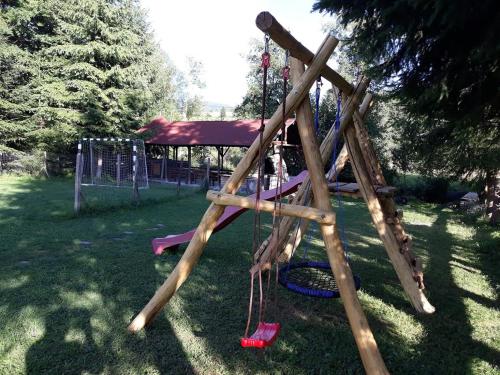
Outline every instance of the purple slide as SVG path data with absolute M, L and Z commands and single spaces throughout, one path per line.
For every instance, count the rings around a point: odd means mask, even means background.
M 196 230 L 196 228 L 184 233 L 175 235 L 169 235 L 165 237 L 152 239 L 152 245 L 153 251 L 155 255 L 160 255 L 168 248 L 173 248 L 190 241 Z M 228 225 L 240 215 L 248 209 L 246 208 L 231 206 L 227 206 L 219 219 L 213 232 L 214 233 L 222 229 Z M 303 170 L 300 174 L 292 178 L 286 183 L 282 185 L 282 196 L 286 196 L 297 191 L 298 187 L 304 180 L 308 174 L 308 172 Z M 276 193 L 276 188 L 263 191 L 261 194 L 261 199 L 266 200 L 274 200 Z M 255 194 L 248 197 L 251 198 L 255 198 Z

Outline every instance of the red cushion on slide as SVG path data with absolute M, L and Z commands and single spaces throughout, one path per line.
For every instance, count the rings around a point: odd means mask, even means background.
M 280 331 L 280 323 L 269 323 L 259 322 L 257 329 L 253 335 L 247 338 L 241 338 L 240 342 L 242 347 L 247 347 L 264 348 L 272 345 L 276 339 Z

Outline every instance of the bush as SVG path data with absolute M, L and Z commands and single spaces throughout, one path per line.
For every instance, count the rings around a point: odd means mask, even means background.
M 424 180 L 424 185 L 421 199 L 427 202 L 436 203 L 445 203 L 447 200 L 447 194 L 449 186 L 449 180 L 445 178 L 439 177 L 426 177 Z
M 398 189 L 398 194 L 404 196 L 412 196 L 423 201 L 433 203 L 443 203 L 447 202 L 447 195 L 449 188 L 449 181 L 447 178 L 439 177 L 425 177 L 409 175 L 402 179 L 398 178 L 395 185 Z
M 1 164 L 0 172 L 12 173 L 14 174 L 23 175 L 27 174 L 33 176 L 40 176 L 46 173 L 45 168 L 45 162 L 44 153 L 41 151 L 35 151 L 31 153 L 26 153 L 18 151 L 5 153 L 0 153 Z

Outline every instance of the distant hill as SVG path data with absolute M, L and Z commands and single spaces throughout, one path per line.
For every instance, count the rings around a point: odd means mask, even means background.
M 210 112 L 218 112 L 224 107 L 227 113 L 228 112 L 233 112 L 235 106 L 225 104 L 221 103 L 213 102 L 206 102 L 204 103 L 205 111 Z

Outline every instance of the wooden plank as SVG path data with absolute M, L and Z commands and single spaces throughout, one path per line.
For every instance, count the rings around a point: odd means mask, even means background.
M 128 327 L 129 331 L 135 332 L 143 328 L 163 307 L 188 277 L 202 253 L 211 234 L 224 210 L 224 206 L 211 204 L 204 215 L 181 259 L 167 279 L 160 287 L 145 307 L 134 319 Z M 281 104 L 266 125 L 263 135 L 263 148 L 268 147 L 282 125 L 283 117 L 288 118 L 308 93 L 323 67 L 337 45 L 339 41 L 329 34 L 321 46 L 308 69 L 296 83 L 286 99 L 286 106 L 283 111 L 283 104 Z M 250 147 L 221 191 L 227 193 L 235 193 L 255 165 L 260 146 L 258 137 Z
M 392 186 L 375 186 L 376 191 L 377 195 L 392 196 L 397 190 L 397 188 Z
M 337 231 L 335 226 L 322 224 L 320 227 L 329 261 L 342 298 L 348 319 L 365 369 L 368 374 L 388 374 L 387 370 L 358 298 L 354 283 L 353 276 Z M 309 99 L 302 102 L 297 111 L 297 122 L 305 159 L 311 180 L 311 186 L 314 196 L 315 207 L 325 211 L 332 211 L 327 182 L 324 173 L 322 160 L 313 125 L 313 115 Z M 304 64 L 293 57 L 291 63 L 292 79 L 300 77 L 304 69 Z M 347 116 L 352 116 L 354 109 Z
M 343 193 L 347 193 L 347 195 L 351 194 L 355 197 L 360 190 L 358 183 L 352 183 L 338 182 L 336 183 L 328 183 L 328 187 L 331 192 Z M 374 186 L 376 194 L 380 196 L 392 196 L 397 189 L 397 188 L 390 186 L 378 186 L 376 185 Z
M 256 201 L 255 199 L 218 192 L 209 190 L 206 195 L 207 199 L 218 205 L 242 207 L 249 209 L 256 209 L 258 204 L 260 210 L 273 213 L 275 209 L 275 205 L 274 202 L 263 200 Z M 324 224 L 335 224 L 335 214 L 310 207 L 297 205 L 282 203 L 276 206 L 276 215 L 281 216 L 288 216 L 308 219 Z
M 431 313 L 436 310 L 428 301 L 423 292 L 419 288 L 413 277 L 413 273 L 411 268 L 400 251 L 400 247 L 396 238 L 389 224 L 386 222 L 383 211 L 371 182 L 369 173 L 365 163 L 361 149 L 357 141 L 355 128 L 353 126 L 347 128 L 345 132 L 346 142 L 350 160 L 353 165 L 353 171 L 360 187 L 361 192 L 370 212 L 374 224 L 384 245 L 395 270 L 402 285 L 412 304 L 418 312 Z

